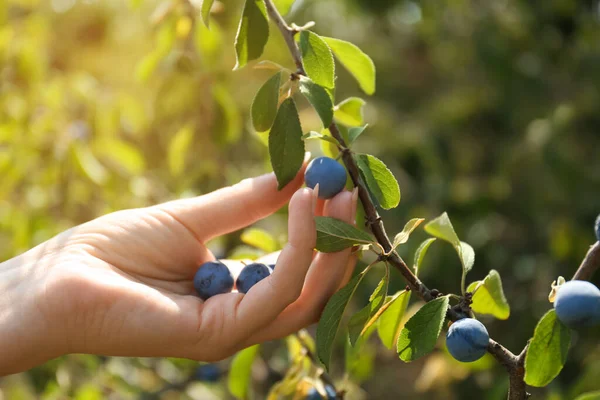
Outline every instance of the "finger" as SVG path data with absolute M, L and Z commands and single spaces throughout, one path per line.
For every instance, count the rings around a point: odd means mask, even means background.
M 296 192 L 290 201 L 288 229 L 288 243 L 279 255 L 273 274 L 255 285 L 241 300 L 236 310 L 235 327 L 230 331 L 241 340 L 274 320 L 286 307 L 297 299 L 302 290 L 303 283 L 312 260 L 313 252 L 316 242 L 316 232 L 313 211 L 313 193 L 311 189 L 305 188 Z
M 237 230 L 253 223 L 271 214 L 283 206 L 303 183 L 303 176 L 306 165 L 306 160 L 295 178 L 280 191 L 274 173 L 244 180 L 234 185 L 198 197 L 173 201 L 157 206 L 171 215 L 190 230 L 198 240 L 204 242 L 214 237 Z
M 271 323 L 249 338 L 246 345 L 257 343 L 285 336 L 310 324 L 317 320 L 328 300 L 338 288 L 341 282 L 351 275 L 357 258 L 351 254 L 351 249 L 347 249 L 340 252 L 332 253 L 318 253 L 311 267 L 301 294 L 297 301 L 289 306 Z M 326 215 L 349 222 L 353 217 L 354 202 L 356 197 L 348 192 L 342 192 L 332 199 L 326 202 L 324 211 Z

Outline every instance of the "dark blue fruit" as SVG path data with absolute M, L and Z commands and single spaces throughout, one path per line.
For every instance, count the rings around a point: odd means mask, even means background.
M 465 318 L 457 321 L 452 324 L 446 336 L 446 343 L 448 350 L 453 357 L 459 361 L 464 362 L 472 362 L 478 360 L 486 353 L 489 340 L 489 335 L 484 325 L 480 322 L 471 318 Z
M 267 277 L 272 273 L 272 269 L 266 265 L 261 263 L 253 263 L 245 266 L 240 273 L 240 274 L 236 281 L 236 286 L 237 290 L 241 293 L 246 293 L 256 284 L 262 280 Z
M 195 372 L 194 377 L 196 380 L 204 382 L 217 382 L 221 376 L 221 372 L 218 366 L 214 364 L 206 364 L 198 367 Z
M 234 281 L 233 277 L 228 267 L 222 263 L 217 261 L 205 262 L 200 266 L 194 277 L 193 285 L 197 293 L 203 300 L 207 300 L 209 298 L 218 294 L 227 293 L 231 292 Z
M 312 387 L 312 389 L 311 387 L 307 393 L 307 397 L 306 395 L 305 400 L 323 400 L 323 398 L 316 388 Z
M 600 324 L 600 290 L 593 284 L 587 281 L 575 280 L 567 282 L 559 287 L 554 304 L 557 317 L 564 325 L 572 329 L 577 329 L 589 326 Z
M 600 216 L 599 214 L 595 222 L 595 232 L 597 240 L 600 241 Z
M 325 388 L 327 396 L 327 400 L 336 400 L 337 398 L 337 394 L 335 388 L 329 385 L 325 386 Z
M 319 157 L 310 162 L 305 172 L 305 182 L 307 186 L 314 189 L 318 183 L 319 187 L 319 191 L 318 196 L 324 199 L 328 199 L 333 197 L 344 189 L 346 182 L 346 170 L 342 165 L 333 159 L 328 157 Z

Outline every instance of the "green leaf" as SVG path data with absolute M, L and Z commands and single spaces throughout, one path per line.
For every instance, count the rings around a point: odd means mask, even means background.
M 73 145 L 71 148 L 72 154 L 77 164 L 86 176 L 93 182 L 98 185 L 103 185 L 108 178 L 108 173 L 104 166 L 100 163 L 94 154 L 90 150 L 88 146 Z
M 287 98 L 280 106 L 269 134 L 269 151 L 271 159 L 271 164 L 277 178 L 279 191 L 285 186 L 296 176 L 302 165 L 305 152 L 304 142 L 302 139 L 302 129 L 296 107 L 292 98 Z
M 483 281 L 477 281 L 470 284 L 467 291 L 472 292 L 477 288 L 473 296 L 471 306 L 474 311 L 481 314 L 488 314 L 502 320 L 508 319 L 510 312 L 510 307 L 504 294 L 501 279 L 499 273 L 495 270 L 491 270 Z
M 550 310 L 541 318 L 536 327 L 533 338 L 530 343 L 527 352 L 525 360 L 525 381 L 528 385 L 536 387 L 542 387 L 547 385 L 559 374 L 565 363 L 571 340 L 571 336 L 570 330 L 559 321 L 554 310 Z
M 393 249 L 396 249 L 399 245 L 407 242 L 409 238 L 411 233 L 425 220 L 421 218 L 414 218 L 407 222 L 404 227 L 402 231 L 395 236 L 393 243 Z
M 415 273 L 417 276 L 419 272 L 423 261 L 426 254 L 428 250 L 432 243 L 436 241 L 436 239 L 434 238 L 430 238 L 423 241 L 417 250 L 416 249 L 414 260 L 414 265 Z
M 434 299 L 426 304 L 414 315 L 408 320 L 401 332 L 397 344 L 397 351 L 400 359 L 406 362 L 411 362 L 431 352 L 434 348 L 443 326 L 449 302 L 448 295 Z
M 307 74 L 313 81 L 319 85 L 330 89 L 334 88 L 334 63 L 333 56 L 330 49 L 320 36 L 310 31 L 303 31 L 300 33 L 299 46 L 301 51 L 304 68 Z
M 364 123 L 362 108 L 366 103 L 363 99 L 356 97 L 351 97 L 346 99 L 334 107 L 334 119 L 344 125 L 357 127 L 363 125 Z
M 391 297 L 382 308 L 383 311 L 378 320 L 378 334 L 383 344 L 389 349 L 393 349 L 397 342 L 400 333 L 401 323 L 410 299 L 410 291 L 403 290 Z
M 323 37 L 323 39 L 329 46 L 332 52 L 342 64 L 354 77 L 363 91 L 371 96 L 375 91 L 375 65 L 369 56 L 365 54 L 362 50 L 355 45 L 349 42 L 333 38 Z
M 146 165 L 144 157 L 140 149 L 124 141 L 114 138 L 104 138 L 99 140 L 94 149 L 101 158 L 107 165 L 111 165 L 124 173 L 131 175 L 139 175 L 143 173 Z
M 180 176 L 184 171 L 186 156 L 190 145 L 191 145 L 193 137 L 193 130 L 190 125 L 186 125 L 178 130 L 170 141 L 168 151 L 168 163 L 171 174 L 176 177 Z
M 328 127 L 331 123 L 333 119 L 333 105 L 330 97 L 325 89 L 306 77 L 300 75 L 299 84 L 299 90 L 308 100 L 312 105 L 319 115 L 323 123 L 324 127 Z
M 268 253 L 278 250 L 279 246 L 277 241 L 271 234 L 264 230 L 256 228 L 249 228 L 244 231 L 241 236 L 241 241 L 246 244 L 257 248 L 263 250 Z
M 235 45 L 237 61 L 234 70 L 242 68 L 250 61 L 259 58 L 262 54 L 264 47 L 268 40 L 269 34 L 269 28 L 265 4 L 263 0 L 246 0 L 235 41 Z
M 327 135 L 323 135 L 322 133 L 314 131 L 310 131 L 310 132 L 302 136 L 302 140 L 319 139 L 328 142 L 336 146 L 338 145 L 338 141 L 334 138 L 331 136 Z
M 337 219 L 329 217 L 315 217 L 316 228 L 317 232 L 317 239 L 316 250 L 323 252 L 336 252 L 353 246 L 357 244 L 366 244 L 373 243 L 373 238 L 367 233 L 347 223 Z
M 246 399 L 247 397 L 251 376 L 252 365 L 258 353 L 260 345 L 254 345 L 241 351 L 236 354 L 231 364 L 228 379 L 228 388 L 232 395 L 238 399 Z
M 202 0 L 201 10 L 201 14 L 203 22 L 207 28 L 209 25 L 209 19 L 210 13 L 214 0 Z
M 389 281 L 389 269 L 386 265 L 386 272 L 380 281 L 378 285 L 369 298 L 369 304 L 353 316 L 348 323 L 350 345 L 355 346 L 355 345 L 360 336 L 364 335 L 377 320 L 375 316 L 381 316 L 378 312 L 384 303 L 387 293 Z
M 431 235 L 451 243 L 457 249 L 460 245 L 460 241 L 446 212 L 445 211 L 442 215 L 431 221 L 425 225 L 425 231 Z
M 600 400 L 600 391 L 593 391 L 595 392 L 590 392 L 579 395 L 575 400 Z
M 259 90 L 254 98 L 251 108 L 252 121 L 255 129 L 259 132 L 264 132 L 270 129 L 276 116 L 279 98 L 279 92 L 281 77 L 281 72 L 278 72 L 267 80 Z
M 475 260 L 475 253 L 472 247 L 468 243 L 460 241 L 460 246 L 457 250 L 463 267 L 464 274 L 468 273 L 472 268 L 474 264 Z
M 364 131 L 368 126 L 368 124 L 361 127 L 351 127 L 348 131 L 348 141 L 347 145 L 351 145 Z
M 273 0 L 273 2 L 278 10 L 282 16 L 285 16 L 291 9 L 295 1 L 296 0 Z
M 358 285 L 361 281 L 365 274 L 364 272 L 357 275 L 345 286 L 333 295 L 327 304 L 318 323 L 316 334 L 317 354 L 319 358 L 324 365 L 326 369 L 329 369 L 330 361 L 334 340 L 339 328 L 340 322 L 350 300 L 355 292 Z
M 382 161 L 372 155 L 364 154 L 356 154 L 355 158 L 360 169 L 366 181 L 368 188 L 375 197 L 382 208 L 387 209 L 395 208 L 399 204 L 401 195 L 398 183 L 394 176 Z

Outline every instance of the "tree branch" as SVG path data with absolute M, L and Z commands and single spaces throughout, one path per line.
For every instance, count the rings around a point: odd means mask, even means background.
M 334 121 L 328 128 L 332 135 L 338 142 L 341 149 L 342 159 L 354 184 L 358 189 L 359 197 L 364 208 L 368 224 L 375 237 L 386 253 L 385 260 L 391 264 L 402 274 L 411 290 L 424 300 L 429 301 L 435 298 L 431 291 L 417 277 L 393 248 L 381 218 L 372 200 L 366 187 L 360 177 L 359 167 L 338 128 Z M 510 381 L 509 400 L 523 400 L 529 398 L 524 381 L 524 352 L 518 356 L 490 338 L 488 350 L 500 364 L 504 365 L 509 373 Z M 277 26 L 284 38 L 300 75 L 306 75 L 302 62 L 300 50 L 294 39 L 297 30 L 290 28 L 276 8 L 271 0 L 265 0 L 266 7 L 270 17 Z M 448 311 L 448 318 L 454 321 L 462 317 L 451 307 Z
M 600 268 L 600 241 L 594 244 L 587 253 L 578 269 L 571 280 L 589 280 L 597 269 Z

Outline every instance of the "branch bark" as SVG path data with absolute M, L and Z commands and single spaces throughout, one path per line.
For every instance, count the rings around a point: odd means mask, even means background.
M 590 280 L 594 273 L 600 266 L 600 241 L 592 245 L 572 279 L 573 280 Z
M 365 185 L 360 178 L 359 168 L 353 156 L 335 122 L 332 122 L 328 128 L 332 135 L 338 142 L 341 149 L 342 159 L 354 184 L 358 189 L 359 197 L 364 208 L 368 224 L 373 234 L 386 253 L 385 260 L 395 267 L 406 280 L 410 289 L 425 301 L 429 301 L 436 298 L 423 282 L 422 283 L 393 248 L 383 222 L 373 202 Z M 523 400 L 529 398 L 524 381 L 524 363 L 525 349 L 518 357 L 491 338 L 487 349 L 496 360 L 506 368 L 510 377 L 509 400 Z M 271 0 L 265 0 L 267 11 L 271 19 L 277 26 L 284 38 L 286 44 L 297 68 L 297 74 L 306 76 L 299 47 L 296 43 L 294 37 L 298 31 L 287 24 L 278 11 Z M 455 310 L 448 309 L 448 318 L 454 321 L 461 318 Z

